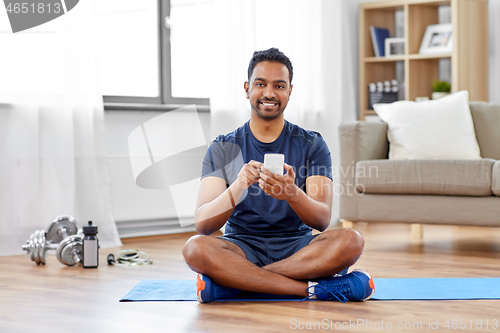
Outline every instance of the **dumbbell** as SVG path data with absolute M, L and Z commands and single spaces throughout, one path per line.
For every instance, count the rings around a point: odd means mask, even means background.
M 72 235 L 75 235 L 78 231 L 76 221 L 72 216 L 59 216 L 54 219 L 48 231 L 42 230 L 38 230 L 33 234 L 30 237 L 22 247 L 36 264 L 45 264 L 47 250 L 56 250 L 60 242 Z
M 26 244 L 22 246 L 22 249 L 25 250 L 30 257 L 32 261 L 34 261 L 37 265 L 46 263 L 46 258 L 47 250 L 52 250 L 57 248 L 57 244 L 51 244 L 47 242 L 47 232 L 44 230 L 38 230 L 31 235 L 29 240 L 27 240 Z
M 69 266 L 73 266 L 81 262 L 83 250 L 83 238 L 81 232 L 83 230 L 79 230 L 78 234 L 69 236 L 63 239 L 58 245 L 56 251 L 56 258 L 62 263 Z
M 48 250 L 56 250 L 56 258 L 62 263 L 66 265 L 71 266 L 78 264 L 81 260 L 82 253 L 83 239 L 81 234 L 74 235 L 70 235 L 58 244 L 48 243 L 45 230 L 37 230 L 30 238 L 26 245 L 23 245 L 23 250 L 26 250 L 32 261 L 39 265 L 40 264 L 46 264 L 46 256 Z
M 77 224 L 76 220 L 72 217 L 67 215 L 63 215 L 55 218 L 50 226 L 48 230 L 47 235 L 49 242 L 58 244 L 64 239 L 71 235 L 77 234 L 78 230 Z

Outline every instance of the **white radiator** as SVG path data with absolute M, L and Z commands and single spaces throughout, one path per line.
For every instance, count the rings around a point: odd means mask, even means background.
M 157 219 L 125 220 L 116 222 L 120 238 L 126 238 L 148 236 L 168 234 L 181 233 L 195 231 L 194 224 L 189 226 L 183 227 L 179 226 L 179 221 L 175 218 L 171 219 L 167 218 L 159 218 Z
M 193 224 L 183 227 L 180 226 L 175 209 L 170 190 L 166 189 L 157 190 L 145 189 L 138 187 L 133 176 L 130 161 L 128 155 L 114 155 L 107 158 L 110 178 L 110 190 L 112 209 L 116 222 L 119 234 L 121 238 L 125 238 L 166 234 L 189 232 L 194 231 L 194 211 L 193 214 Z

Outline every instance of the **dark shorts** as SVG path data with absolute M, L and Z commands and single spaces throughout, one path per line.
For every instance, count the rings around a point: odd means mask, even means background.
M 307 245 L 313 239 L 319 235 L 305 235 L 286 237 L 264 237 L 255 235 L 241 234 L 233 234 L 229 235 L 225 235 L 219 238 L 227 240 L 235 244 L 242 249 L 249 261 L 260 267 L 282 260 L 289 257 Z

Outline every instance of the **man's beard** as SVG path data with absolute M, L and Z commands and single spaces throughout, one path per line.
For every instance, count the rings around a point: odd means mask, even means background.
M 278 101 L 272 101 L 278 104 L 278 110 L 274 113 L 270 113 L 263 110 L 259 110 L 257 106 L 252 103 L 250 103 L 252 108 L 259 117 L 263 119 L 272 120 L 277 118 L 281 116 L 284 111 L 284 109 L 279 109 L 281 105 L 281 103 L 276 102 Z M 267 102 L 265 101 L 258 101 L 258 106 L 262 102 Z

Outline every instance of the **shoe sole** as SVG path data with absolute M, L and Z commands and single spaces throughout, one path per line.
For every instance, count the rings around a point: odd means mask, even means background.
M 367 271 L 363 269 L 356 269 L 352 272 L 359 272 L 369 277 L 369 285 L 372 291 L 370 295 L 362 300 L 362 301 L 366 301 L 368 300 L 374 295 L 375 291 L 375 287 L 373 279 L 370 273 Z
M 200 273 L 198 273 L 196 287 L 197 285 L 197 301 L 201 303 L 205 303 L 206 302 L 202 300 L 201 292 L 205 290 L 206 286 L 206 282 L 203 279 L 203 275 Z

